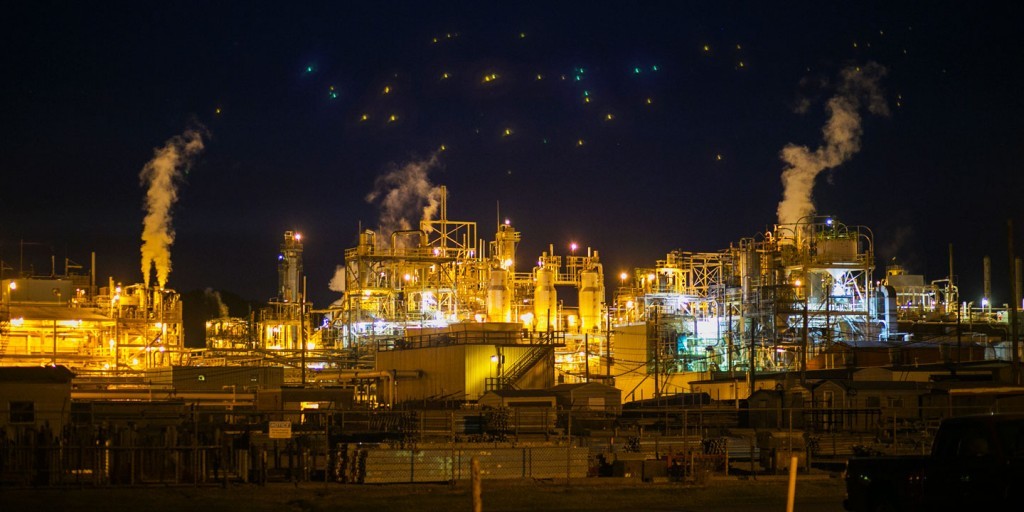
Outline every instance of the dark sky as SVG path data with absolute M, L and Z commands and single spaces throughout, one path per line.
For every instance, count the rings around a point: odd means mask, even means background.
M 444 144 L 429 180 L 449 188 L 449 218 L 479 222 L 480 237 L 491 239 L 499 211 L 524 233 L 518 265 L 523 270 L 551 243 L 564 255 L 571 241 L 600 250 L 608 274 L 652 264 L 670 250 L 715 251 L 772 226 L 782 192 L 780 151 L 788 142 L 817 147 L 841 69 L 876 62 L 889 70 L 881 83 L 891 116 L 863 115 L 861 149 L 849 161 L 820 175 L 813 193 L 818 212 L 874 230 L 880 266 L 893 257 L 930 280 L 945 277 L 952 242 L 965 300 L 980 300 L 982 256 L 992 255 L 997 302 L 1007 300 L 1007 219 L 1014 218 L 1019 247 L 1024 247 L 1023 215 L 1024 7 L 1014 2 L 590 2 L 356 3 L 350 2 L 59 2 L 24 2 L 5 8 L 1 23 L 3 79 L 0 83 L 0 235 L 5 263 L 17 267 L 18 240 L 43 243 L 26 249 L 26 261 L 48 270 L 49 252 L 84 263 L 95 250 L 101 279 L 137 282 L 144 191 L 138 173 L 164 141 L 199 123 L 209 131 L 205 149 L 184 177 L 174 209 L 171 287 L 182 291 L 210 287 L 261 301 L 276 294 L 276 258 L 283 231 L 296 229 L 304 234 L 310 295 L 321 306 L 337 297 L 326 285 L 361 226 L 377 226 L 378 208 L 365 200 L 377 176 L 405 163 L 427 159 Z

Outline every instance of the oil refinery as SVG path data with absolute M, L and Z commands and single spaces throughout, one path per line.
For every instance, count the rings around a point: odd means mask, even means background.
M 619 389 L 624 402 L 695 392 L 723 379 L 731 383 L 733 398 L 742 399 L 761 388 L 757 375 L 787 373 L 802 380 L 809 370 L 951 361 L 1013 361 L 1011 309 L 964 303 L 950 278 L 928 282 L 892 263 L 877 278 L 872 230 L 864 226 L 847 225 L 830 216 L 811 215 L 738 240 L 715 252 L 672 251 L 653 265 L 607 277 L 597 249 L 589 248 L 558 255 L 553 245 L 539 255 L 520 255 L 521 233 L 507 220 L 497 226 L 492 239 L 485 242 L 476 222 L 449 219 L 446 188 L 441 187 L 437 218 L 423 218 L 417 229 L 360 231 L 357 245 L 344 250 L 343 293 L 333 304 L 318 308 L 306 300 L 302 235 L 285 231 L 277 259 L 279 283 L 276 297 L 248 318 L 229 317 L 226 311 L 206 320 L 206 348 L 185 349 L 180 295 L 160 284 L 121 284 L 110 278 L 98 287 L 94 255 L 88 273 L 68 259 L 63 275 L 35 276 L 24 273 L 4 277 L 0 364 L 20 366 L 65 365 L 80 377 L 115 388 L 126 379 L 153 385 L 171 368 L 280 367 L 285 385 L 350 389 L 356 402 L 386 407 L 435 401 L 473 403 L 490 391 L 544 389 L 560 384 L 599 382 Z M 958 326 L 954 336 L 928 336 L 928 326 Z M 887 355 L 878 361 L 857 353 L 874 349 Z M 970 345 L 965 359 L 961 328 Z M 243 383 L 231 383 L 233 392 L 248 387 Z

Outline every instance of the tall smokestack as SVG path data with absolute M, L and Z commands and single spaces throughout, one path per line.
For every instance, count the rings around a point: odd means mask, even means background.
M 984 305 L 990 304 L 991 298 L 991 260 L 989 256 L 985 256 L 983 259 L 983 301 Z
M 171 137 L 162 148 L 154 150 L 154 158 L 146 164 L 140 174 L 141 184 L 148 186 L 145 203 L 146 214 L 143 225 L 141 253 L 142 257 L 141 266 L 145 286 L 149 288 L 151 276 L 151 268 L 155 268 L 159 288 L 165 287 L 171 269 L 170 248 L 174 240 L 174 233 L 171 224 L 171 209 L 177 198 L 177 186 L 184 169 L 188 168 L 192 160 L 204 147 L 202 137 L 206 130 L 201 127 L 197 129 L 188 129 L 183 134 Z
M 1022 303 L 1024 300 L 1024 272 L 1022 272 L 1022 259 L 1018 257 L 1019 258 L 1015 258 L 1015 278 L 1016 280 L 1015 295 L 1016 293 L 1015 302 L 1019 307 L 1024 307 Z
M 833 168 L 848 160 L 859 151 L 862 131 L 859 110 L 865 106 L 871 114 L 888 115 L 888 109 L 877 83 L 888 72 L 884 67 L 875 63 L 870 63 L 863 67 L 848 67 L 841 72 L 842 81 L 836 93 L 827 103 L 828 120 L 823 128 L 823 144 L 813 151 L 806 146 L 789 144 L 782 149 L 780 156 L 787 164 L 782 176 L 784 196 L 777 209 L 780 224 L 795 224 L 803 217 L 815 213 L 815 208 L 812 199 L 812 192 L 816 176 L 823 170 Z

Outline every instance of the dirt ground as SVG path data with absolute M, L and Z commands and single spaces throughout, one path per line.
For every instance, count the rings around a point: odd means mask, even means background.
M 469 483 L 461 482 L 455 485 L 437 484 L 371 486 L 367 485 L 307 484 L 230 485 L 226 487 L 171 487 L 35 489 L 0 489 L 0 502 L 6 512 L 24 511 L 183 512 L 196 510 L 222 512 L 355 511 L 408 510 L 432 512 L 472 511 Z M 647 510 L 716 511 L 786 510 L 787 479 L 776 477 L 756 480 L 716 479 L 703 486 L 688 486 L 665 483 L 647 484 L 617 479 L 589 479 L 569 482 L 533 481 L 483 481 L 483 511 L 642 511 Z M 841 479 L 824 477 L 798 481 L 796 507 L 798 511 L 839 511 L 845 488 Z

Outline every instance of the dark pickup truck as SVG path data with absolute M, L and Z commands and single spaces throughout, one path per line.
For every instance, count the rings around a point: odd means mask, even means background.
M 993 414 L 946 419 L 941 423 L 935 437 L 930 456 L 855 457 L 848 461 L 846 473 L 847 497 L 843 504 L 846 510 L 856 512 L 900 510 L 956 510 L 967 512 L 978 506 L 1007 506 L 1003 510 L 1024 510 L 1024 414 Z

